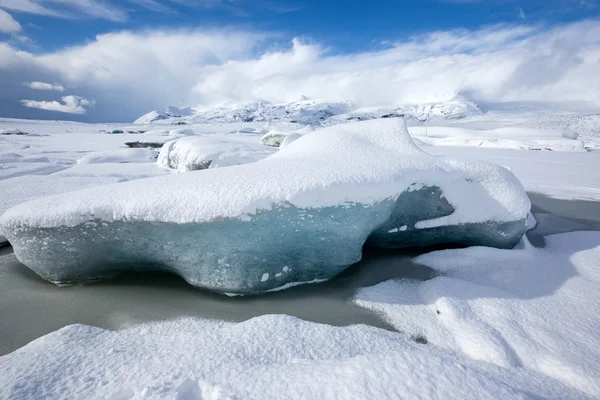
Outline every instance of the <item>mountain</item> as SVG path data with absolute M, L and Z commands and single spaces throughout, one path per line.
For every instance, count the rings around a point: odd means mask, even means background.
M 351 101 L 335 102 L 303 99 L 298 101 L 276 104 L 265 102 L 256 102 L 241 104 L 225 103 L 215 107 L 189 108 L 169 107 L 163 110 L 155 110 L 137 119 L 134 123 L 139 124 L 163 123 L 182 124 L 216 123 L 255 122 L 280 121 L 314 126 L 338 124 L 351 120 L 363 120 L 385 118 L 404 117 L 418 122 L 422 122 L 438 118 L 445 119 L 460 119 L 472 115 L 480 114 L 481 110 L 476 104 L 461 97 L 456 97 L 448 101 L 435 103 L 374 108 L 357 108 Z
M 165 109 L 161 110 L 155 110 L 148 113 L 142 116 L 135 121 L 134 120 L 134 124 L 149 124 L 153 123 L 157 121 L 163 121 L 172 119 L 177 118 L 183 118 L 191 116 L 195 114 L 195 110 L 188 107 L 182 108 L 170 106 Z

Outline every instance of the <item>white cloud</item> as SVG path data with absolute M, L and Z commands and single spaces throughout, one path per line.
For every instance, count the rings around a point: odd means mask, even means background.
M 564 26 L 549 30 L 540 27 L 498 26 L 471 32 L 462 30 L 427 34 L 382 51 L 361 53 L 341 56 L 329 55 L 319 46 L 303 44 L 297 40 L 289 50 L 264 54 L 256 59 L 229 62 L 224 65 L 207 67 L 194 88 L 199 101 L 206 102 L 255 100 L 290 101 L 305 95 L 309 97 L 352 101 L 365 106 L 428 102 L 447 99 L 461 92 L 483 102 L 522 100 L 533 101 L 600 101 L 600 76 L 596 73 L 600 56 L 600 21 L 587 21 Z
M 88 120 L 130 121 L 150 110 L 168 105 L 209 105 L 225 101 L 240 102 L 262 100 L 277 102 L 296 100 L 303 95 L 313 98 L 353 101 L 360 105 L 369 106 L 425 102 L 448 99 L 460 92 L 480 102 L 525 101 L 588 101 L 600 103 L 600 78 L 597 71 L 600 60 L 600 21 L 590 20 L 551 28 L 528 25 L 497 25 L 473 31 L 461 30 L 434 32 L 398 42 L 383 50 L 337 55 L 328 52 L 326 45 L 308 44 L 296 39 L 291 45 L 280 45 L 279 37 L 245 31 L 126 31 L 100 35 L 90 43 L 47 54 L 36 55 L 16 50 L 0 42 L 0 112 L 5 116 L 33 116 L 22 113 L 18 100 L 25 98 L 23 85 L 12 83 L 27 81 L 60 82 L 68 87 L 77 87 L 75 94 L 96 100 L 96 105 L 87 115 Z M 18 108 L 10 108 L 10 104 L 18 104 Z
M 0 9 L 0 33 L 14 33 L 21 32 L 22 28 L 19 22 L 14 19 L 11 15 L 4 10 Z
M 155 0 L 127 0 L 131 3 L 136 4 L 149 10 L 157 12 L 173 12 L 170 8 L 162 4 Z
M 26 107 L 58 112 L 76 114 L 85 114 L 87 111 L 86 107 L 92 107 L 94 103 L 84 98 L 77 96 L 70 95 L 62 97 L 63 104 L 57 101 L 45 101 L 25 100 L 21 100 L 21 103 Z
M 49 16 L 69 18 L 74 18 L 83 16 L 106 19 L 114 21 L 123 21 L 127 19 L 126 12 L 117 6 L 104 0 L 0 0 L 0 7 L 20 12 Z
M 34 82 L 26 82 L 25 85 L 32 89 L 37 90 L 56 91 L 63 92 L 65 88 L 62 85 L 58 84 L 53 84 L 42 82 L 36 81 L 32 81 Z

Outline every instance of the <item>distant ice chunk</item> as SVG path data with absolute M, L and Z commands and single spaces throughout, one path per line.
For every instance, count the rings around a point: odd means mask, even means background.
M 363 246 L 368 239 L 371 245 L 387 247 L 423 246 L 439 243 L 455 243 L 512 247 L 525 232 L 530 203 L 521 184 L 510 171 L 497 165 L 478 161 L 458 161 L 429 155 L 413 144 L 402 119 L 384 119 L 335 126 L 308 134 L 263 160 L 249 164 L 209 169 L 200 173 L 181 174 L 94 188 L 19 205 L 6 212 L 0 219 L 0 225 L 13 246 L 18 259 L 46 279 L 62 283 L 107 276 L 129 270 L 166 270 L 180 274 L 191 284 L 214 291 L 243 294 L 264 292 L 295 283 L 329 279 L 361 259 Z M 231 163 L 232 143 L 215 141 L 202 137 L 189 137 L 174 142 L 162 160 L 177 160 L 177 167 L 202 160 L 221 165 Z M 182 147 L 177 158 L 170 157 L 178 144 Z M 406 231 L 388 232 L 406 224 Z M 269 280 L 261 280 L 268 272 Z M 289 272 L 280 274 L 285 266 Z
M 264 135 L 261 139 L 261 143 L 266 146 L 276 147 L 280 147 L 287 135 L 286 133 L 277 131 L 270 131 Z
M 206 136 L 195 136 L 172 141 L 165 144 L 162 148 L 157 162 L 162 166 L 175 169 L 179 172 L 184 172 L 235 165 L 251 163 L 265 158 L 274 153 L 276 149 L 258 144 L 239 141 L 233 139 L 229 140 L 221 138 L 217 138 Z
M 28 135 L 28 133 L 20 130 L 18 129 L 3 129 L 1 130 L 0 131 L 0 135 Z

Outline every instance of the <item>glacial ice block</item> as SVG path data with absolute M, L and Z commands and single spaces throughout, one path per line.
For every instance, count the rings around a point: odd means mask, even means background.
M 476 161 L 457 161 L 429 155 L 414 145 L 402 120 L 388 119 L 333 126 L 305 135 L 271 156 L 254 163 L 152 178 L 83 190 L 65 195 L 53 196 L 16 206 L 0 217 L 0 225 L 13 246 L 18 259 L 45 279 L 60 283 L 106 277 L 125 271 L 164 270 L 177 273 L 193 285 L 218 292 L 245 294 L 259 293 L 301 283 L 329 279 L 360 259 L 363 244 L 395 248 L 446 243 L 512 247 L 525 231 L 530 203 L 521 185 L 511 172 L 497 165 Z
M 169 168 L 175 169 L 179 172 L 186 172 L 211 168 L 216 168 L 249 163 L 258 161 L 267 157 L 274 153 L 276 149 L 256 143 L 240 141 L 231 139 L 227 140 L 214 138 L 209 136 L 190 136 L 184 138 L 175 140 L 168 142 L 162 147 L 157 161 L 161 166 Z

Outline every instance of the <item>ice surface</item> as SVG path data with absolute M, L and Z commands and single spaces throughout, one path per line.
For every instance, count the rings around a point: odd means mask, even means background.
M 475 359 L 495 364 L 505 368 L 533 370 L 551 377 L 594 398 L 600 397 L 600 349 L 598 345 L 600 319 L 595 311 L 600 304 L 600 232 L 574 232 L 545 237 L 546 247 L 538 249 L 525 242 L 517 249 L 503 250 L 480 247 L 435 252 L 419 256 L 415 261 L 439 271 L 440 276 L 425 282 L 403 280 L 385 282 L 358 292 L 356 303 L 379 313 L 398 330 L 422 339 L 435 346 Z
M 96 152 L 92 152 L 77 160 L 77 164 L 90 164 L 113 163 L 146 163 L 155 162 L 158 156 L 157 150 L 139 148 L 131 149 L 127 149 L 122 149 Z
M 231 139 L 217 138 L 210 136 L 194 136 L 168 142 L 162 147 L 158 160 L 159 165 L 177 170 L 179 172 L 184 172 L 235 165 L 250 163 L 263 159 L 273 154 L 277 150 L 267 146 Z
M 194 285 L 217 291 L 236 293 L 252 293 L 270 290 L 292 283 L 328 279 L 360 260 L 362 246 L 373 232 L 372 244 L 399 247 L 451 242 L 509 247 L 516 243 L 525 230 L 530 203 L 519 181 L 506 168 L 482 162 L 465 162 L 430 156 L 413 145 L 402 120 L 387 119 L 336 126 L 307 135 L 262 161 L 254 163 L 132 182 L 47 198 L 15 207 L 1 216 L 0 225 L 11 242 L 20 261 L 48 280 L 62 282 L 106 276 L 123 270 L 162 269 L 176 272 Z M 426 200 L 432 209 L 419 215 L 424 221 L 406 220 L 410 230 L 394 233 L 376 230 L 390 220 L 397 225 L 405 214 L 401 209 Z M 269 274 L 269 280 L 261 280 L 265 273 Z

